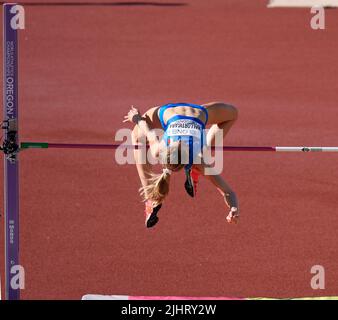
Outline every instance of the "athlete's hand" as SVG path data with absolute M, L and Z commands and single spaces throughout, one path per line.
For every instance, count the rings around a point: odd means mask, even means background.
M 131 122 L 136 124 L 142 117 L 138 109 L 137 109 L 133 106 L 131 106 L 131 108 L 127 115 L 125 116 L 123 122 Z
M 233 224 L 237 224 L 239 219 L 239 212 L 238 208 L 234 207 L 231 207 L 230 211 L 226 219 L 228 223 Z

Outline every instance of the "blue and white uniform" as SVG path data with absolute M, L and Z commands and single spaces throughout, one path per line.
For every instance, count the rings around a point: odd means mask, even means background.
M 159 119 L 164 130 L 163 140 L 168 147 L 172 142 L 179 141 L 185 142 L 189 147 L 189 163 L 185 167 L 185 171 L 190 170 L 193 163 L 197 156 L 197 155 L 201 153 L 206 142 L 205 131 L 204 130 L 208 120 L 208 112 L 206 108 L 202 106 L 193 104 L 185 103 L 177 103 L 173 104 L 169 104 L 161 106 L 158 112 Z M 185 107 L 185 106 L 202 110 L 205 113 L 206 119 L 205 123 L 198 118 L 184 115 L 175 115 L 168 119 L 165 124 L 163 117 L 165 111 L 170 108 L 179 107 Z

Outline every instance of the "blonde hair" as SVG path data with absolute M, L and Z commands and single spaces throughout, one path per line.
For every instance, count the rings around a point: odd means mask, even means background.
M 140 188 L 140 194 L 144 201 L 151 200 L 155 206 L 156 206 L 163 202 L 163 201 L 169 192 L 169 188 L 170 176 L 173 171 L 175 172 L 180 170 L 185 166 L 181 162 L 182 157 L 181 156 L 182 150 L 180 141 L 179 143 L 173 145 L 166 148 L 161 152 L 160 157 L 163 167 L 162 173 L 158 174 L 149 173 L 150 177 L 148 181 L 148 185 L 144 186 Z

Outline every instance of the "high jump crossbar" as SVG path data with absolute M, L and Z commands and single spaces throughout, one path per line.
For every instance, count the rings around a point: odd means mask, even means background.
M 53 148 L 60 149 L 106 149 L 106 150 L 122 148 L 131 149 L 136 149 L 149 148 L 149 146 L 141 145 L 112 144 L 95 144 L 73 143 L 59 143 L 37 142 L 22 142 L 20 145 L 20 150 L 30 149 L 34 148 L 43 149 L 49 149 Z M 215 146 L 210 149 L 217 150 L 227 151 L 266 152 L 338 152 L 338 147 L 310 147 L 300 146 L 296 147 L 280 146 Z

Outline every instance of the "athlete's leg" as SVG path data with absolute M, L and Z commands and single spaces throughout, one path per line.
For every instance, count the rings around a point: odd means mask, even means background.
M 227 104 L 219 102 L 214 102 L 202 105 L 207 108 L 208 112 L 208 124 L 213 124 L 209 130 L 207 137 L 207 146 L 215 145 L 214 144 L 215 137 L 218 132 L 222 131 L 223 137 L 224 138 L 237 119 L 238 117 L 238 110 L 234 106 Z

